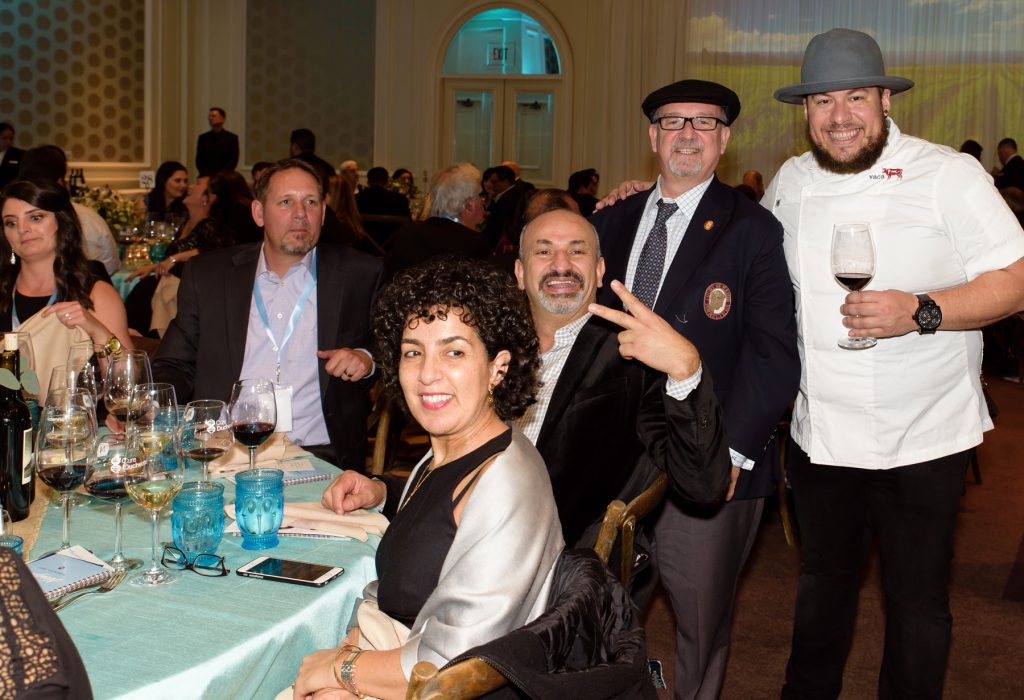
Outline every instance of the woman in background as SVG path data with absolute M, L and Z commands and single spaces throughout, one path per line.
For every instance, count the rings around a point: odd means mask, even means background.
M 174 216 L 184 216 L 185 208 L 181 200 L 186 193 L 188 185 L 188 172 L 184 165 L 175 161 L 165 161 L 158 167 L 153 188 L 144 199 L 147 220 L 156 221 L 166 221 L 168 213 Z

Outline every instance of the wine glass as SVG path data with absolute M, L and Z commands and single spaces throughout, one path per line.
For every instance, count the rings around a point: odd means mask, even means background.
M 161 567 L 157 557 L 159 524 L 159 513 L 174 497 L 181 488 L 184 477 L 184 467 L 177 450 L 154 452 L 151 445 L 145 444 L 140 431 L 133 425 L 128 430 L 126 441 L 126 456 L 122 464 L 122 470 L 125 488 L 130 498 L 150 512 L 152 521 L 151 538 L 151 564 L 149 568 L 133 577 L 129 583 L 137 586 L 150 587 L 172 583 L 179 579 L 179 574 L 168 571 Z
M 90 391 L 95 401 L 101 396 L 101 384 L 99 379 L 102 375 L 98 372 L 96 356 L 96 351 L 99 347 L 91 341 L 74 342 L 70 347 L 67 360 L 68 371 L 73 373 L 74 387 Z
M 276 404 L 273 382 L 265 379 L 243 379 L 233 385 L 229 407 L 229 415 L 235 440 L 249 449 L 249 469 L 255 468 L 255 454 L 258 446 L 267 440 L 275 430 L 277 417 Z
M 103 386 L 105 406 L 114 417 L 123 424 L 129 421 L 131 395 L 136 385 L 152 382 L 152 373 L 148 357 L 145 352 L 136 350 L 130 351 L 124 350 L 108 359 Z
M 94 398 L 88 391 L 74 388 L 74 375 L 68 373 L 65 365 L 61 365 L 52 370 L 46 398 L 43 406 L 61 407 L 69 403 L 84 411 L 86 415 L 92 424 L 92 430 L 95 434 L 98 428 Z M 49 507 L 62 508 L 64 504 L 64 496 L 56 490 L 49 495 Z M 70 500 L 70 506 L 75 507 L 85 504 L 88 500 L 81 497 L 76 493 L 72 492 L 66 495 Z
M 128 430 L 135 433 L 142 444 L 149 452 L 161 459 L 177 458 L 178 408 L 175 391 L 172 385 L 167 383 L 142 383 L 136 385 L 130 397 L 131 410 L 128 416 Z
M 60 493 L 63 510 L 62 549 L 70 546 L 70 526 L 71 492 L 88 478 L 96 439 L 96 428 L 94 417 L 76 398 L 81 398 L 82 392 L 57 391 L 55 396 L 50 396 L 41 411 L 34 455 L 36 473 L 43 482 Z
M 132 570 L 142 565 L 142 561 L 125 557 L 122 551 L 122 504 L 129 499 L 125 483 L 138 477 L 131 475 L 126 475 L 129 470 L 126 464 L 128 453 L 126 446 L 126 436 L 119 434 L 108 434 L 98 438 L 91 473 L 85 481 L 85 489 L 92 495 L 104 501 L 114 504 L 115 526 L 115 553 L 108 562 L 114 569 Z
M 208 468 L 210 462 L 220 457 L 231 448 L 233 440 L 227 409 L 224 401 L 214 400 L 195 400 L 186 405 L 181 424 L 181 449 L 187 457 L 200 462 L 202 470 L 202 481 L 209 481 Z
M 840 223 L 834 225 L 831 253 L 831 264 L 832 272 L 837 282 L 849 291 L 858 291 L 866 287 L 875 274 L 875 253 L 869 223 Z M 871 337 L 852 338 L 847 336 L 840 339 L 837 344 L 844 349 L 857 350 L 874 347 L 877 343 L 876 339 Z

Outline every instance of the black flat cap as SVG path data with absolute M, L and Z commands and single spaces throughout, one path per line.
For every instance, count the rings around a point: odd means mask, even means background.
M 741 105 L 737 94 L 725 86 L 713 82 L 689 79 L 676 82 L 658 89 L 648 95 L 642 103 L 642 109 L 646 116 L 653 122 L 656 111 L 663 105 L 674 103 L 701 103 L 721 106 L 724 110 L 726 124 L 730 125 L 740 113 Z

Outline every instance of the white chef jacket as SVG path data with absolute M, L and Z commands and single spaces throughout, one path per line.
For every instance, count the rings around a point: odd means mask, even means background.
M 843 222 L 869 222 L 876 252 L 876 273 L 866 289 L 925 293 L 962 285 L 989 271 L 1004 268 L 1024 256 L 1024 232 L 975 158 L 902 133 L 890 119 L 889 141 L 876 164 L 862 173 L 841 176 L 821 169 L 810 153 L 788 159 L 776 175 L 761 202 L 783 223 L 785 254 L 795 290 L 802 372 L 790 433 L 814 463 L 880 470 L 917 463 L 964 451 L 982 442 L 982 432 L 992 428 L 979 381 L 982 352 L 981 331 L 939 331 L 933 335 L 908 334 L 879 340 L 875 348 L 853 351 L 838 348 L 837 341 L 847 335 L 839 308 L 848 292 L 832 278 L 830 255 L 833 224 Z

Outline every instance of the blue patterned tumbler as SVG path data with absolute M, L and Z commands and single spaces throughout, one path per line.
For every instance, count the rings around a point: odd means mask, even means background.
M 191 564 L 199 554 L 214 554 L 221 541 L 224 528 L 224 488 L 222 484 L 210 482 L 189 482 L 184 485 L 174 499 L 171 519 L 173 540 L 176 547 L 185 553 Z
M 251 469 L 236 473 L 235 507 L 236 519 L 243 538 L 242 549 L 256 550 L 274 547 L 279 543 L 278 532 L 283 519 L 283 471 L 278 469 Z

